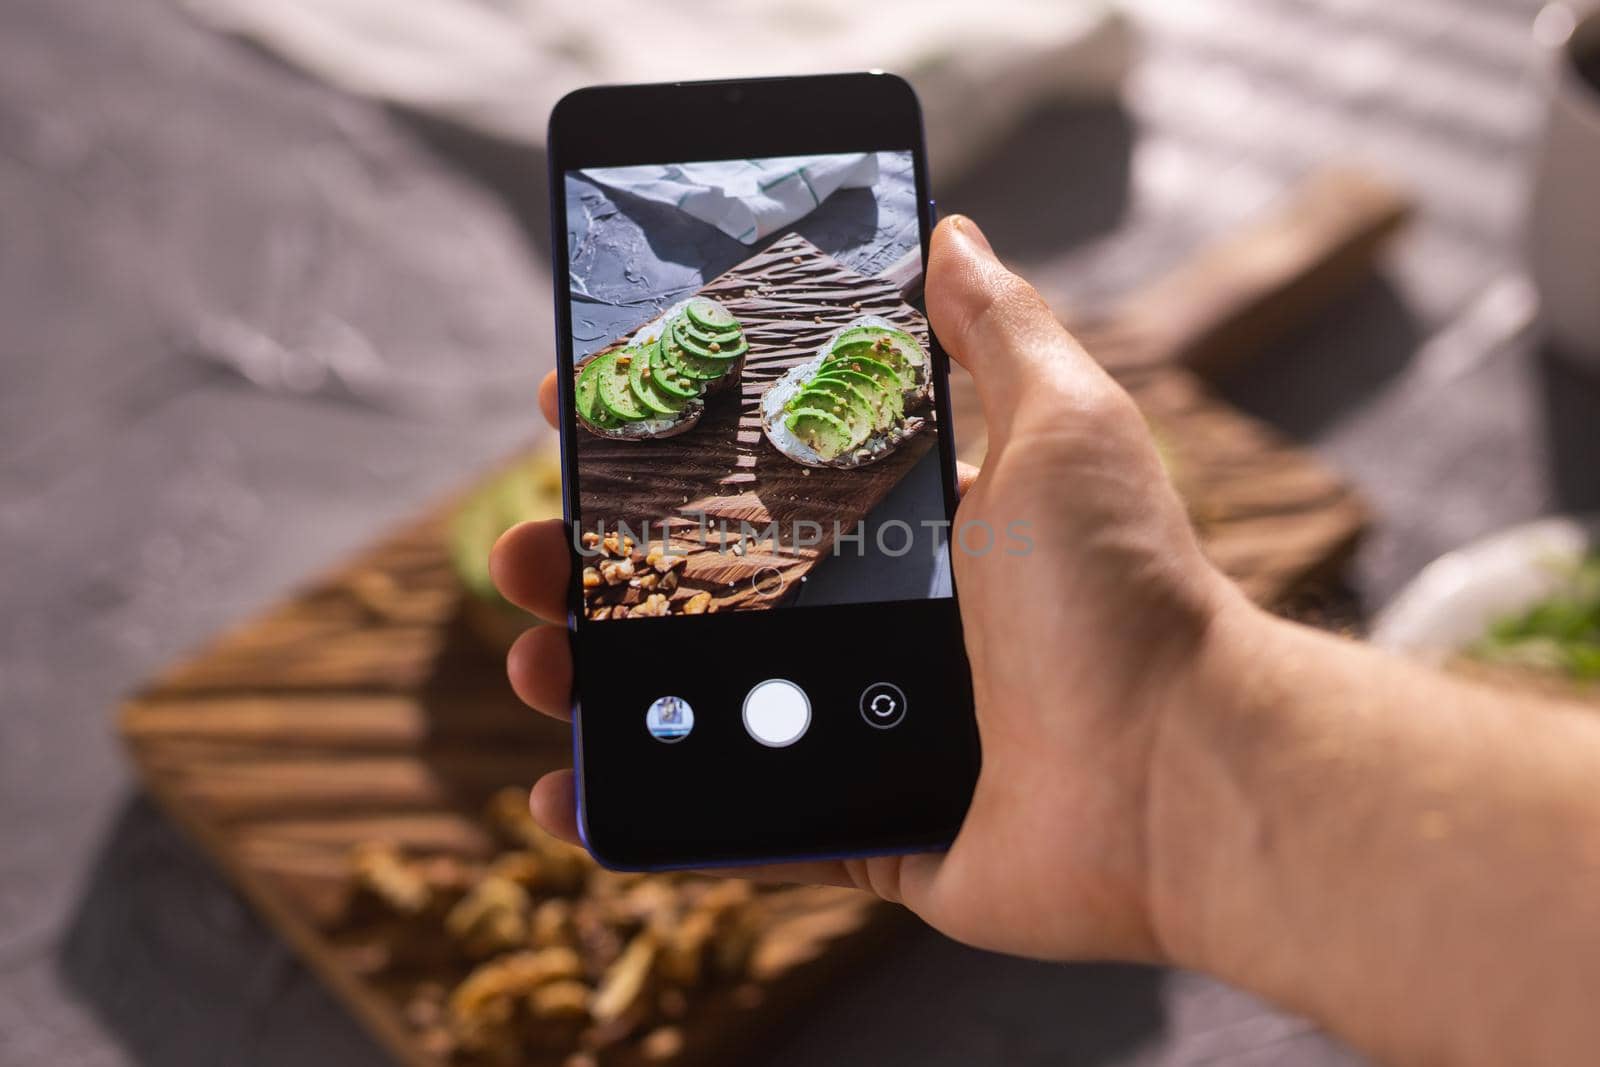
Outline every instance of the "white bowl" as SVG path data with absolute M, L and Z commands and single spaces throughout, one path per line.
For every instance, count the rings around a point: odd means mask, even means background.
M 1571 517 L 1557 516 L 1516 526 L 1449 553 L 1430 563 L 1377 615 L 1370 638 L 1376 645 L 1439 663 L 1481 638 L 1493 622 L 1524 610 L 1558 590 L 1570 576 L 1571 568 L 1600 543 L 1600 516 Z

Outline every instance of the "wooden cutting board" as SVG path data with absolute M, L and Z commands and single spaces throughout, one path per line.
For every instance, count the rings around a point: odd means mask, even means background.
M 448 500 L 155 679 L 125 703 L 120 729 L 148 788 L 324 981 L 403 1063 L 438 1066 L 404 1018 L 404 991 L 374 977 L 337 931 L 352 846 L 380 839 L 425 853 L 481 857 L 492 847 L 477 813 L 497 787 L 525 784 L 571 758 L 568 730 L 521 707 L 507 689 L 500 654 L 485 647 L 465 620 L 464 595 L 450 565 L 444 538 L 454 502 Z M 1365 516 L 1357 497 L 1336 475 L 1265 427 L 1227 408 L 1191 372 L 1151 358 L 1148 346 L 1119 373 L 1154 424 L 1209 554 L 1259 601 L 1270 604 L 1342 559 L 1358 537 Z M 1282 293 L 1330 292 L 1330 275 L 1353 275 L 1352 238 L 1392 226 L 1393 200 L 1329 226 L 1325 212 L 1290 211 L 1209 260 L 1215 269 L 1190 271 L 1190 306 L 1209 309 L 1182 329 L 1154 331 L 1167 352 L 1218 351 L 1208 334 L 1225 325 L 1235 361 L 1240 349 L 1283 328 Z M 691 1004 L 683 1021 L 684 1047 L 669 1063 L 730 1062 L 880 935 L 899 912 L 842 891 L 804 906 L 790 931 L 772 931 L 778 959 L 755 998 L 715 993 Z M 981 456 L 983 439 L 970 391 L 957 388 L 956 434 L 963 451 Z M 1124 318 L 1108 337 L 1147 337 L 1149 323 Z M 881 285 L 862 291 L 901 314 Z M 822 325 L 793 323 L 796 345 Z
M 502 654 L 484 643 L 461 614 L 463 596 L 444 548 L 451 508 L 448 504 L 380 541 L 361 555 L 162 675 L 124 705 L 120 728 L 147 786 L 166 811 L 187 829 L 308 964 L 403 1063 L 439 1067 L 403 1016 L 416 975 L 399 982 L 372 969 L 370 942 L 350 937 L 342 921 L 349 895 L 352 848 L 367 842 L 390 842 L 415 855 L 487 859 L 496 849 L 480 814 L 493 793 L 570 763 L 571 742 L 568 728 L 531 712 L 507 691 Z M 763 932 L 756 997 L 727 986 L 706 991 L 684 1019 L 682 1052 L 656 1063 L 700 1064 L 731 1054 L 896 923 L 898 918 L 854 891 L 824 889 L 793 900 Z M 623 1046 L 602 1061 L 609 1066 L 642 1063 L 637 1047 Z M 560 1064 L 564 1056 L 553 1054 L 537 1063 Z
M 892 320 L 926 346 L 929 332 L 925 317 L 904 301 L 894 280 L 869 278 L 845 268 L 800 235 L 789 235 L 705 285 L 699 292 L 724 304 L 743 324 L 750 347 L 739 388 L 711 397 L 700 423 L 683 435 L 652 441 L 617 441 L 580 431 L 576 445 L 584 528 L 616 530 L 619 522 L 657 536 L 665 524 L 675 552 L 687 556 L 676 601 L 707 590 L 718 609 L 764 609 L 782 604 L 798 591 L 802 578 L 830 553 L 832 529 L 853 530 L 928 451 L 938 430 L 930 409 L 926 428 L 882 461 L 852 470 L 807 467 L 788 459 L 763 438 L 760 417 L 760 396 L 786 371 L 813 358 L 830 333 L 866 314 Z M 752 540 L 731 552 L 743 524 L 762 532 L 775 522 L 786 543 Z M 819 544 L 795 544 L 793 534 L 799 521 L 817 522 L 827 536 Z M 621 347 L 624 337 L 600 351 Z

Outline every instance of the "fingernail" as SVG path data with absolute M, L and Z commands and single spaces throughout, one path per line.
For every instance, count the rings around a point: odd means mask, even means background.
M 983 250 L 988 255 L 993 258 L 995 254 L 993 249 L 983 232 L 974 221 L 967 217 L 957 215 L 953 220 L 952 224 L 956 231 Z

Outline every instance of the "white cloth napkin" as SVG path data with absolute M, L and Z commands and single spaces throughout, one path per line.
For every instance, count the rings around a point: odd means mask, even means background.
M 880 68 L 907 76 L 922 98 L 933 165 L 942 180 L 949 180 L 1007 134 L 1030 110 L 1054 98 L 1113 95 L 1131 59 L 1133 31 L 1114 0 L 805 0 L 654 0 L 176 0 L 208 24 L 254 41 L 330 83 L 516 142 L 542 146 L 550 108 L 562 94 L 581 85 Z
M 748 245 L 800 219 L 841 188 L 870 188 L 878 178 L 877 155 L 865 153 L 773 158 L 588 169 L 580 172 L 599 184 L 674 207 Z

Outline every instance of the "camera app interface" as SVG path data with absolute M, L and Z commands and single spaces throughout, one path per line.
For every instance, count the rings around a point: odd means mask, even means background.
M 581 556 L 584 625 L 622 626 L 635 619 L 918 600 L 951 596 L 947 515 L 937 442 L 928 323 L 911 299 L 920 295 L 922 263 L 912 156 L 907 152 L 880 152 L 571 170 L 565 176 L 576 411 L 577 531 Z M 663 707 L 654 726 L 669 734 L 683 725 L 677 709 Z

